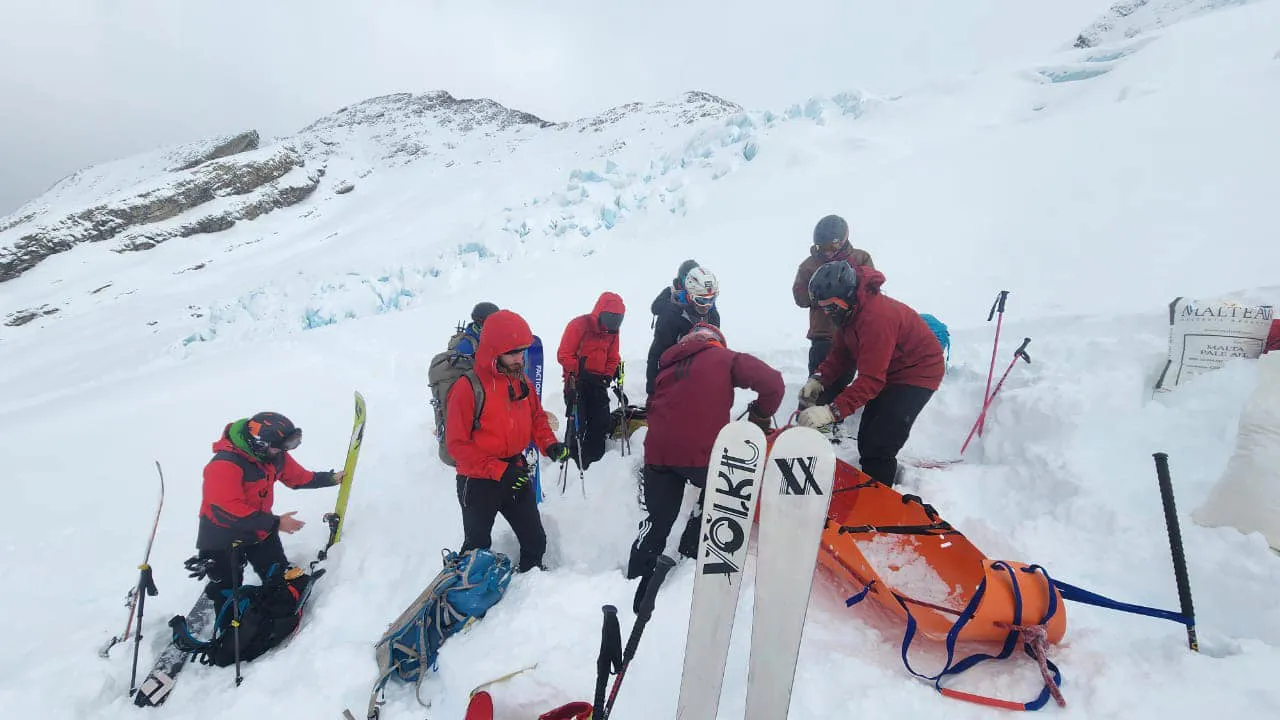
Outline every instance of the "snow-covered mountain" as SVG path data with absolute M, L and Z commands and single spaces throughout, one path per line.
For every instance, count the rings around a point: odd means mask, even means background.
M 148 600 L 142 665 L 166 639 L 168 617 L 186 611 L 199 588 L 180 568 L 193 549 L 202 465 L 225 422 L 267 408 L 286 413 L 307 430 L 297 459 L 316 470 L 341 463 L 353 387 L 369 398 L 369 429 L 344 533 L 302 631 L 282 650 L 250 664 L 240 689 L 223 670 L 193 666 L 157 717 L 220 717 L 285 708 L 295 716 L 330 717 L 363 707 L 375 672 L 371 643 L 439 570 L 439 550 L 461 542 L 452 473 L 435 459 L 425 365 L 476 300 L 518 310 L 548 345 L 607 288 L 628 302 L 622 349 L 635 379 L 646 361 L 649 301 L 688 256 L 717 272 L 727 340 L 781 369 L 793 394 L 805 377 L 805 313 L 790 302 L 790 283 L 819 216 L 840 212 L 888 279 L 884 291 L 952 326 L 951 368 L 904 452 L 913 457 L 954 457 L 979 408 L 991 355 L 990 303 L 997 290 L 1011 290 L 999 362 L 1026 336 L 1035 361 L 1015 368 L 993 408 L 984 438 L 959 467 L 909 470 L 904 482 L 991 556 L 1042 563 L 1057 577 L 1133 603 L 1177 607 L 1151 453 L 1170 453 L 1203 649 L 1192 655 L 1178 626 L 1071 604 L 1066 642 L 1050 651 L 1064 671 L 1068 717 L 1164 718 L 1216 714 L 1265 717 L 1280 700 L 1269 675 L 1280 659 L 1280 613 L 1270 598 L 1280 567 L 1260 536 L 1196 526 L 1190 518 L 1225 468 L 1256 369 L 1239 361 L 1154 399 L 1150 389 L 1167 351 L 1167 304 L 1176 296 L 1280 297 L 1275 121 L 1280 115 L 1280 3 L 1121 3 L 1091 28 L 1066 27 L 1038 61 L 943 78 L 889 96 L 845 89 L 763 110 L 697 91 L 566 122 L 440 92 L 376 97 L 339 110 L 284 138 L 261 138 L 251 130 L 84 169 L 0 222 L 0 443 L 11 479 L 0 563 L 11 584 L 1 619 L 0 706 L 12 717 L 132 717 L 125 652 L 104 663 L 92 651 L 125 620 L 119 599 L 133 580 L 154 498 L 153 458 L 163 463 L 170 484 L 152 560 L 161 594 Z M 627 609 L 633 588 L 620 573 L 638 519 L 634 474 L 643 459 L 612 450 L 579 488 L 548 487 L 549 572 L 520 577 L 488 618 L 446 645 L 438 675 L 423 689 L 434 717 L 457 717 L 476 683 L 536 662 L 538 667 L 497 691 L 525 714 L 591 695 L 601 604 Z M 819 578 L 813 591 L 790 716 L 988 717 L 990 711 L 943 698 L 901 669 L 894 621 L 854 608 Z M 669 579 L 616 707 L 616 719 L 673 717 L 693 571 L 686 562 Z M 310 522 L 284 542 L 292 558 L 307 561 L 322 541 L 330 493 L 279 490 L 275 505 Z M 963 688 L 1013 698 L 1034 695 L 1039 673 L 1021 658 L 970 672 Z M 742 715 L 753 575 L 749 565 L 720 716 Z M 422 717 L 411 693 L 393 686 L 383 717 Z M 941 648 L 918 650 L 920 666 L 941 664 Z M 515 539 L 497 522 L 496 549 L 512 551 Z M 554 386 L 547 407 L 563 412 Z

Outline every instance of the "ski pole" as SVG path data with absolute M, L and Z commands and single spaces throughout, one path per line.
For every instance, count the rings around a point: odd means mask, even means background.
M 617 608 L 612 605 L 604 605 L 602 609 L 603 615 L 602 638 L 600 650 L 597 661 L 597 677 L 593 705 L 593 711 L 603 711 L 605 696 L 609 675 L 621 668 L 622 651 L 619 624 L 617 617 Z
M 616 677 L 603 712 L 599 716 L 599 720 L 606 720 L 610 714 L 626 672 L 636 652 L 641 636 L 654 608 L 657 592 L 669 571 L 674 565 L 674 561 L 666 555 L 659 555 L 654 569 L 649 578 L 645 593 L 637 609 L 637 618 L 628 639 Z
M 1015 352 L 1008 367 L 994 389 L 985 401 L 980 414 L 970 431 L 961 449 L 960 453 L 962 456 L 975 433 L 981 434 L 980 427 L 996 395 L 1019 358 L 1030 364 L 1031 359 L 1025 349 L 1032 339 L 1026 337 L 1022 343 Z
M 241 541 L 233 541 L 230 551 L 231 562 L 233 617 L 232 623 L 233 631 L 233 642 L 235 665 L 235 686 L 239 687 L 242 682 L 239 637 L 240 624 L 239 619 L 239 594 L 242 583 L 242 570 L 239 565 L 237 554 Z
M 140 567 L 140 576 L 137 588 L 137 626 L 134 634 L 135 646 L 133 654 L 129 696 L 134 696 L 137 691 L 136 679 L 143 623 L 145 601 L 145 597 L 149 595 L 153 596 L 157 595 L 158 591 L 154 583 L 152 569 L 150 565 L 144 562 Z
M 1194 611 L 1179 523 L 1177 517 L 1168 464 L 1168 455 L 1162 451 L 1153 454 L 1156 466 L 1158 480 L 1175 574 L 1175 580 L 1179 596 L 1181 613 L 1186 619 L 1187 638 L 1189 646 L 1192 651 L 1198 652 L 1198 642 L 1195 627 Z
M 987 382 L 984 394 L 984 412 L 987 399 L 991 394 L 991 386 L 998 349 L 999 340 L 1005 304 L 1009 291 L 1002 290 L 998 294 L 989 313 L 988 323 L 998 314 L 997 324 Z M 984 428 L 984 415 L 980 415 L 977 428 L 977 433 L 980 438 Z

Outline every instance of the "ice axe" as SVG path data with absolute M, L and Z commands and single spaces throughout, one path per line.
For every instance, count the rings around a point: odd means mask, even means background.
M 1016 363 L 1020 358 L 1029 364 L 1031 359 L 1026 349 L 1032 338 L 1025 338 L 1020 346 L 1016 349 L 1010 363 L 997 384 L 985 400 L 980 414 L 970 431 L 960 451 L 962 456 L 975 433 L 979 433 L 988 411 L 996 395 Z

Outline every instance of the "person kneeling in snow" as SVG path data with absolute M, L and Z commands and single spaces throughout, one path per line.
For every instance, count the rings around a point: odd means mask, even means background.
M 808 284 L 812 302 L 827 314 L 837 329 L 830 352 L 800 391 L 800 412 L 796 422 L 815 429 L 838 422 L 864 407 L 858 434 L 858 446 L 861 469 L 878 482 L 892 487 L 897 476 L 897 454 L 906 442 L 915 419 L 941 384 L 946 365 L 938 338 L 914 309 L 881 293 L 885 275 L 869 267 L 854 267 L 844 260 L 821 265 Z M 857 378 L 829 404 L 817 404 L 831 381 L 856 368 Z
M 696 557 L 703 499 L 711 453 L 719 431 L 729 422 L 736 386 L 755 390 L 759 397 L 748 406 L 750 420 L 767 431 L 786 391 L 780 372 L 751 355 L 726 349 L 723 332 L 708 323 L 698 323 L 661 357 L 661 366 L 650 401 L 643 473 L 643 500 L 648 516 L 640 523 L 639 534 L 631 550 L 627 578 L 647 578 L 664 548 L 680 508 L 686 481 L 701 489 L 699 500 L 682 534 L 678 552 L 687 557 Z
M 461 552 L 491 547 L 491 529 L 498 513 L 503 514 L 520 543 L 519 572 L 541 567 L 547 541 L 524 452 L 532 441 L 551 459 L 563 462 L 568 456 L 568 449 L 557 441 L 536 392 L 532 392 L 523 370 L 524 354 L 534 340 L 530 329 L 522 316 L 504 309 L 487 316 L 479 340 L 474 368 L 483 390 L 483 403 L 477 414 L 476 396 L 469 377 L 463 376 L 454 383 L 447 397 L 446 441 L 449 454 L 457 461 L 457 495 L 462 511 L 464 541 Z
M 203 470 L 203 494 L 197 541 L 198 559 L 208 577 L 205 592 L 218 608 L 229 591 L 242 584 L 243 569 L 247 560 L 264 585 L 277 577 L 293 575 L 301 570 L 290 571 L 279 533 L 294 533 L 306 524 L 295 518 L 293 511 L 277 516 L 272 513 L 274 484 L 278 480 L 292 489 L 323 488 L 341 484 L 343 471 L 308 471 L 296 462 L 288 452 L 299 447 L 303 433 L 286 416 L 273 412 L 262 412 L 226 425 L 220 439 L 213 444 L 214 455 Z

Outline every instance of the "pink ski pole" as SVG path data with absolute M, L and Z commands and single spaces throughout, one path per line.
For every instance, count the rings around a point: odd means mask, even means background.
M 980 438 L 984 428 L 984 421 L 985 411 L 988 399 L 992 395 L 991 386 L 998 349 L 999 340 L 1005 304 L 1009 291 L 1002 290 L 998 294 L 989 313 L 988 322 L 998 315 L 992 354 L 984 397 L 983 407 L 978 420 L 977 433 Z
M 960 452 L 962 456 L 975 433 L 981 434 L 980 427 L 996 395 L 1019 358 L 1028 363 L 1032 362 L 1026 350 L 1031 338 L 1025 338 L 1016 351 L 1009 365 L 997 384 L 993 392 L 988 396 L 978 417 L 965 440 Z

